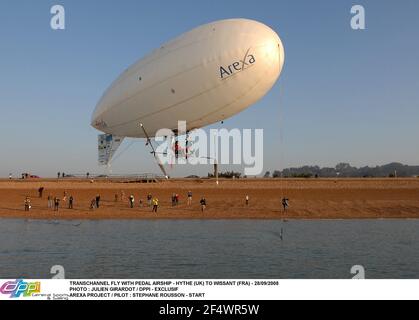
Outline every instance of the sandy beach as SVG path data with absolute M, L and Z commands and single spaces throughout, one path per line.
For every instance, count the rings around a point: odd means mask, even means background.
M 154 183 L 134 183 L 126 181 L 99 181 L 91 182 L 87 180 L 0 180 L 0 218 L 48 219 L 284 219 L 356 219 L 379 218 L 419 218 L 419 179 L 288 179 L 284 180 L 268 179 L 221 180 L 218 186 L 211 180 L 186 180 L 178 179 Z M 47 206 L 47 195 L 57 196 L 62 199 L 65 191 L 74 197 L 74 209 L 68 209 L 68 202 L 61 201 L 59 212 L 55 212 Z M 149 192 L 159 199 L 159 209 L 157 214 L 151 212 L 151 208 L 146 205 L 146 196 Z M 90 202 L 98 193 L 101 197 L 101 208 L 90 210 Z M 174 192 L 180 194 L 180 205 L 172 207 L 171 196 Z M 281 206 L 281 200 L 284 196 L 289 198 L 290 208 L 284 213 Z M 26 196 L 30 196 L 32 207 L 29 213 L 24 211 L 24 201 Z M 203 195 L 207 201 L 207 210 L 202 214 L 199 201 Z M 190 189 L 193 193 L 193 202 L 191 206 L 187 205 L 187 193 Z M 135 198 L 135 208 L 130 208 L 128 198 L 132 193 Z M 126 199 L 115 201 L 115 194 L 119 195 L 123 189 Z M 42 199 L 38 195 L 38 190 L 41 186 L 45 188 Z M 246 194 L 250 197 L 249 206 L 245 202 Z M 143 206 L 138 205 L 141 198 Z

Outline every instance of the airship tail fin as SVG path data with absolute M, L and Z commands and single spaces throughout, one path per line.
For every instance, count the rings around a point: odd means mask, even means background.
M 124 139 L 124 137 L 120 137 L 114 136 L 110 134 L 102 134 L 98 136 L 98 161 L 99 165 L 103 166 L 105 165 L 109 165 L 113 157 L 118 149 L 122 143 Z

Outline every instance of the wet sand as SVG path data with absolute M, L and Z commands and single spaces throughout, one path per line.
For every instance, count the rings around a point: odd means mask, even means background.
M 17 180 L 0 180 L 0 217 L 7 218 L 42 219 L 284 219 L 359 219 L 382 218 L 419 218 L 419 178 L 401 179 L 263 179 L 221 180 L 218 186 L 211 180 L 185 180 L 179 179 L 155 183 L 129 183 L 121 181 L 96 181 L 92 183 L 86 180 L 31 180 L 27 181 Z M 58 213 L 47 207 L 47 198 L 49 194 L 63 198 L 64 190 L 75 199 L 73 210 L 67 209 L 68 203 L 61 202 Z M 150 208 L 145 204 L 146 196 L 149 192 L 158 198 L 160 202 L 158 213 L 152 213 Z M 90 202 L 97 194 L 101 195 L 101 205 L 99 209 L 90 210 Z M 174 192 L 180 194 L 180 204 L 174 208 L 171 204 L 171 196 Z M 24 212 L 24 200 L 27 195 L 31 198 L 32 208 L 30 212 Z M 290 208 L 284 213 L 281 206 L 281 200 L 284 196 L 289 198 Z M 207 209 L 203 214 L 200 209 L 199 200 L 203 195 L 207 200 Z M 190 189 L 193 193 L 193 202 L 191 206 L 186 205 L 187 193 Z M 115 194 L 119 194 L 124 189 L 126 200 L 115 202 Z M 135 208 L 129 208 L 128 198 L 131 193 L 135 196 Z M 45 188 L 42 199 L 38 197 L 38 189 L 41 185 Z M 247 194 L 251 199 L 247 207 L 244 200 Z M 143 200 L 143 206 L 139 207 L 139 199 Z

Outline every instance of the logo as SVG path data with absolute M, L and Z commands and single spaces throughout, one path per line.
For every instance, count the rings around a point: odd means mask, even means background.
M 248 68 L 252 66 L 256 61 L 255 55 L 249 54 L 250 50 L 250 48 L 249 48 L 246 53 L 243 59 L 235 62 L 231 64 L 226 67 L 220 66 L 220 76 L 222 80 L 226 79 L 239 72 L 243 71 Z
M 26 282 L 22 280 L 17 280 L 15 281 L 9 281 L 4 283 L 0 288 L 0 293 L 6 295 L 10 295 L 10 298 L 18 298 L 22 296 L 25 297 L 30 297 L 34 294 L 40 293 L 41 287 L 41 283 L 39 282 Z

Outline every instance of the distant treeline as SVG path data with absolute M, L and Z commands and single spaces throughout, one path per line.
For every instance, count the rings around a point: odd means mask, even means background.
M 318 166 L 305 166 L 297 168 L 288 168 L 281 171 L 277 170 L 272 173 L 268 172 L 264 173 L 266 178 L 270 177 L 277 178 L 281 177 L 300 178 L 325 177 L 400 177 L 415 177 L 419 176 L 419 166 L 414 166 L 404 165 L 400 163 L 392 163 L 381 166 L 371 167 L 368 166 L 359 168 L 353 167 L 348 163 L 340 163 L 334 168 L 321 168 Z
M 230 179 L 235 178 L 240 179 L 242 175 L 241 173 L 232 171 L 227 171 L 225 172 L 220 172 L 219 174 L 219 178 L 226 178 Z M 214 178 L 214 174 L 210 173 L 208 173 L 208 178 Z

